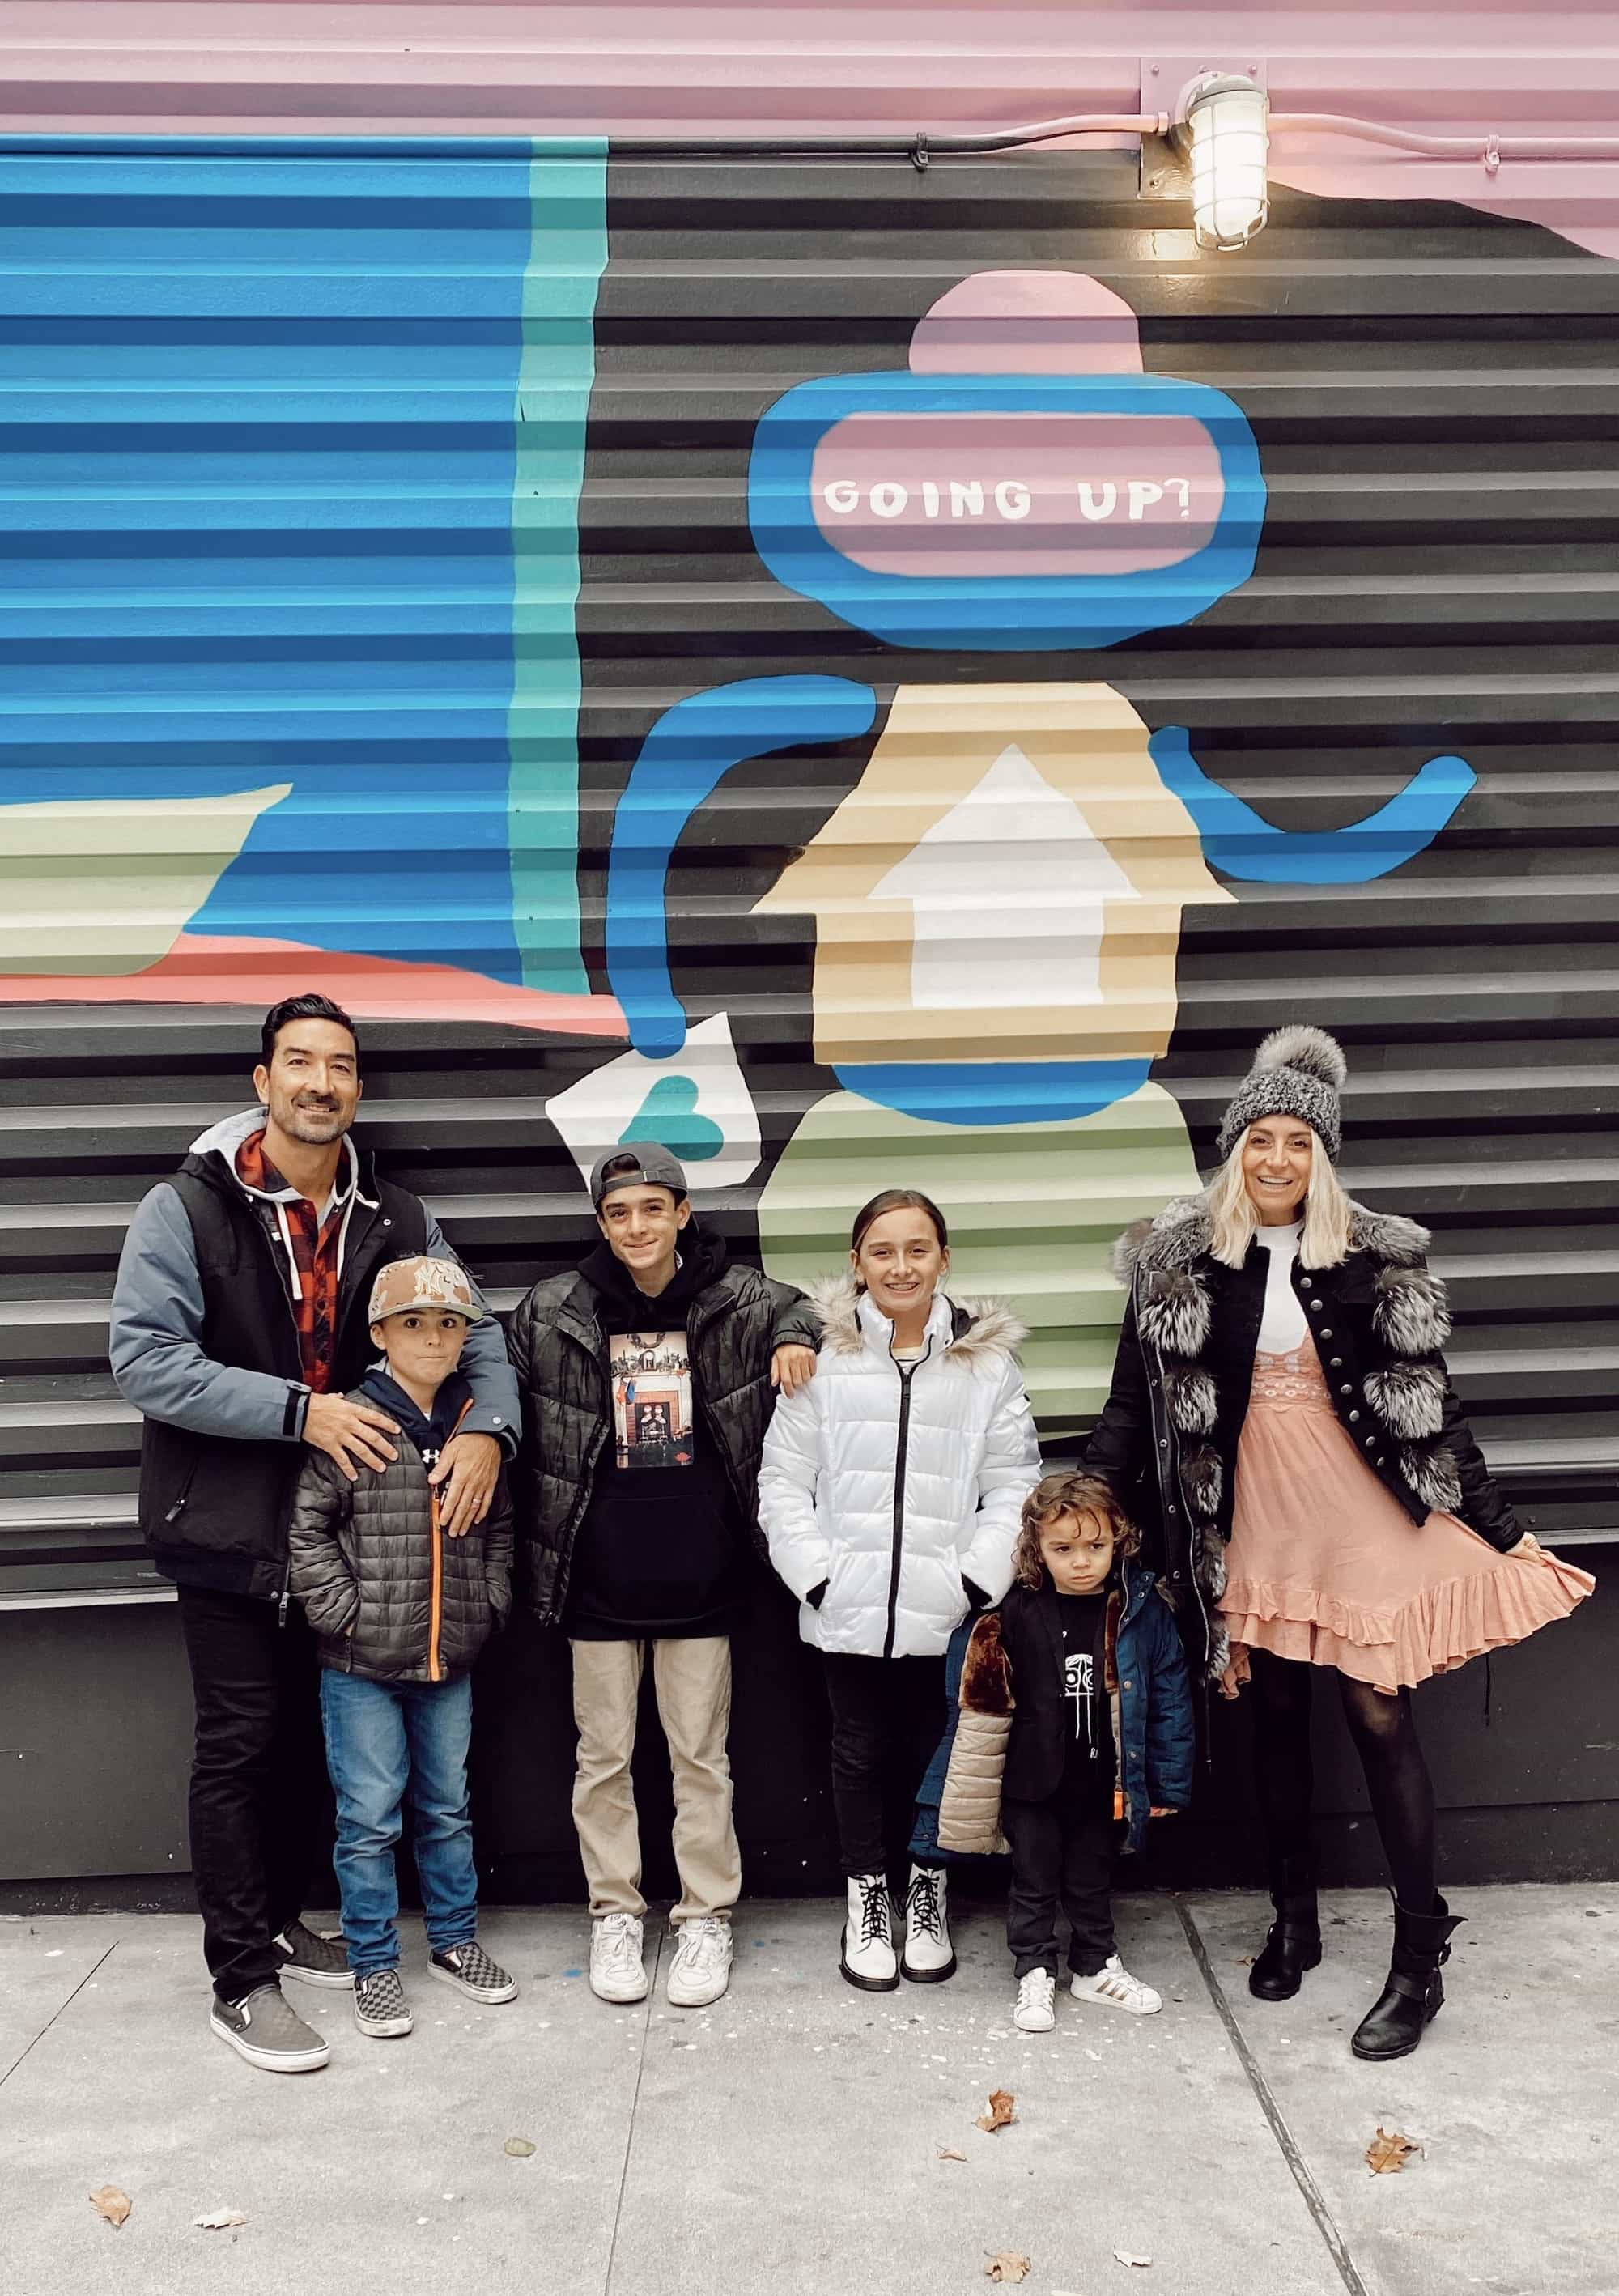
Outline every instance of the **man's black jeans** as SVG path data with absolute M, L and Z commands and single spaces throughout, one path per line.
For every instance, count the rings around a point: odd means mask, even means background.
M 189 1805 L 191 1854 L 209 1966 L 218 1997 L 233 2002 L 278 1977 L 281 1959 L 272 1939 L 301 1914 L 311 1875 L 331 1841 L 331 1797 L 324 1762 L 315 1638 L 295 1606 L 279 1625 L 276 1602 L 182 1585 L 178 1605 L 195 1693 L 196 1734 Z

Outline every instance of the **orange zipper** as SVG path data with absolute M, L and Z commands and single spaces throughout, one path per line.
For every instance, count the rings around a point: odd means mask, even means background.
M 441 1642 L 443 1578 L 443 1547 L 437 1490 L 437 1487 L 429 1486 L 431 1546 L 431 1578 L 429 1660 L 429 1681 L 442 1680 Z M 457 1418 L 452 1438 L 472 1406 L 470 1398 Z

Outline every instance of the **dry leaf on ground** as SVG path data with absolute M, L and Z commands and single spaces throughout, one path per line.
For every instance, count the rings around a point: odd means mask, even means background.
M 985 2113 L 978 2117 L 976 2124 L 979 2128 L 991 2133 L 1014 2121 L 1016 2118 L 1014 2094 L 1003 2089 L 997 2089 L 991 2092 L 987 2099 Z
M 507 2155 L 515 2158 L 527 2158 L 536 2152 L 536 2147 L 532 2142 L 523 2137 L 515 2136 L 506 2139 L 503 2150 Z
M 983 2270 L 986 2278 L 1000 2283 L 1021 2283 L 1027 2276 L 1031 2268 L 1031 2259 L 1014 2251 L 1001 2251 L 989 2256 Z
M 937 2146 L 936 2150 L 936 2158 L 942 2161 L 965 2162 L 968 2157 L 966 2153 L 956 2148 L 946 2146 Z
M 1137 2255 L 1129 2252 L 1115 2250 L 1114 2256 L 1116 2260 L 1127 2267 L 1143 2268 L 1150 2268 L 1153 2260 L 1150 2257 Z
M 121 2226 L 130 2215 L 132 2205 L 129 2196 L 117 2186 L 106 2185 L 91 2192 L 88 2196 L 93 2206 L 106 2221 L 116 2228 Z
M 1401 2133 L 1386 2131 L 1379 2124 L 1374 2139 L 1366 2150 L 1365 2160 L 1372 2174 L 1400 2173 L 1410 2157 L 1421 2152 L 1422 2147 Z
M 224 2229 L 243 2226 L 249 2221 L 246 2214 L 239 2210 L 230 2209 L 219 2209 L 193 2219 L 194 2227 L 211 2230 Z

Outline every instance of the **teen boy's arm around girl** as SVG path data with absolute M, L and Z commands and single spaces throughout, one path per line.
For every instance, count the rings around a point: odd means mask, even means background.
M 764 1447 L 759 1513 L 776 1571 L 801 1602 L 800 1634 L 822 1652 L 832 1719 L 833 1797 L 850 1905 L 840 1966 L 847 1981 L 867 1989 L 893 1989 L 902 1973 L 921 1982 L 949 1977 L 955 1964 L 944 1922 L 943 1868 L 913 1866 L 906 1890 L 907 1931 L 904 1962 L 895 1954 L 887 1875 L 903 1868 L 916 1793 L 945 1726 L 943 1655 L 969 1607 L 1005 1593 L 1023 1498 L 1039 1477 L 1039 1453 L 1016 1350 L 1023 1329 L 1000 1307 L 953 1301 L 942 1288 L 950 1263 L 945 1220 L 934 1204 L 914 1191 L 892 1190 L 872 1200 L 854 1220 L 848 1272 L 812 1292 L 823 1330 L 817 1375 L 806 1389 L 778 1403 Z

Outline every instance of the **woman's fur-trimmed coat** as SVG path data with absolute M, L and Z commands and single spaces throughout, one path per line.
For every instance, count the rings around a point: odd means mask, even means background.
M 1268 1255 L 1255 1239 L 1240 1270 L 1214 1260 L 1206 1195 L 1181 1200 L 1125 1232 L 1116 1250 L 1115 1272 L 1130 1291 L 1108 1400 L 1085 1451 L 1085 1466 L 1107 1478 L 1146 1533 L 1146 1550 L 1180 1607 L 1191 1660 L 1212 1680 L 1222 1672 L 1229 1652 L 1215 1607 L 1223 1590 L 1238 1443 L 1246 1416 L 1265 1294 Z M 1490 1475 L 1451 1385 L 1443 1351 L 1451 1326 L 1443 1286 L 1427 1267 L 1427 1232 L 1410 1220 L 1353 1205 L 1349 1255 L 1336 1268 L 1307 1269 L 1296 1260 L 1291 1275 L 1337 1416 L 1367 1464 L 1419 1525 L 1435 1510 L 1455 1513 L 1502 1553 L 1517 1544 L 1522 1531 Z

